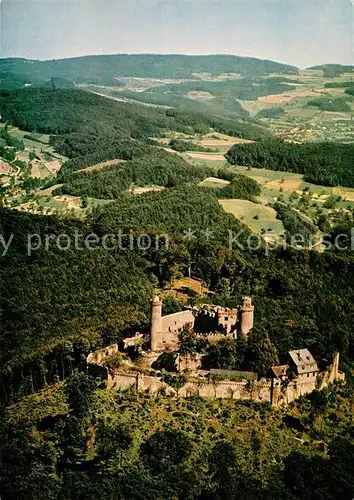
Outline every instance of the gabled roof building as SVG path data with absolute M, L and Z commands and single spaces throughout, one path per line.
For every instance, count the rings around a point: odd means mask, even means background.
M 301 349 L 297 350 L 289 351 L 290 363 L 292 368 L 297 375 L 313 374 L 318 372 L 319 370 L 318 366 L 314 358 L 308 349 Z

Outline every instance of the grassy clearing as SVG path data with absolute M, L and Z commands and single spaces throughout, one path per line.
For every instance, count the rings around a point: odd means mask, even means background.
M 230 182 L 226 180 L 217 178 L 215 177 L 209 177 L 205 179 L 199 184 L 199 185 L 203 187 L 214 188 L 221 188 L 226 186 L 230 184 Z
M 216 132 L 212 132 L 203 136 L 195 136 L 187 135 L 182 133 L 174 132 L 168 132 L 164 138 L 155 139 L 162 145 L 167 146 L 171 139 L 176 139 L 176 138 L 192 142 L 197 145 L 201 146 L 205 148 L 209 148 L 213 150 L 213 153 L 206 153 L 205 152 L 206 156 L 214 154 L 224 154 L 230 149 L 233 144 L 247 143 L 254 142 L 246 139 L 237 138 L 220 133 Z M 200 154 L 204 155 L 204 153 L 197 153 L 191 152 L 187 154 Z
M 76 172 L 88 172 L 96 170 L 100 170 L 106 167 L 113 165 L 125 163 L 125 160 L 119 159 L 112 159 L 114 160 L 110 160 L 93 165 L 82 169 L 77 170 Z
M 222 167 L 228 166 L 229 164 L 225 158 L 218 160 L 208 158 L 208 159 L 204 158 L 202 161 L 200 158 L 192 158 L 186 153 L 181 153 L 182 158 L 184 158 L 186 162 L 192 165 L 197 167 L 201 167 L 206 166 L 210 168 L 215 169 L 215 174 L 219 168 Z
M 256 204 L 246 200 L 234 199 L 227 199 L 223 200 L 219 200 L 219 202 L 225 211 L 233 215 L 238 219 L 239 219 L 255 233 L 259 234 L 264 233 L 269 237 L 273 235 L 277 237 L 284 234 L 284 227 L 281 221 L 276 219 L 276 211 L 272 208 L 267 206 L 263 203 Z
M 222 147 L 230 147 L 234 144 L 247 143 L 254 142 L 246 139 L 237 138 L 223 134 L 214 132 L 205 136 L 197 142 L 204 147 L 211 147 L 215 148 Z
M 223 154 L 217 153 L 200 153 L 188 152 L 187 154 L 189 158 L 194 159 L 204 160 L 211 161 L 221 161 L 225 162 L 225 159 Z
M 77 196 L 65 195 L 61 195 L 59 196 L 55 196 L 54 195 L 53 200 L 64 203 L 68 209 L 72 209 L 77 210 L 81 208 L 81 198 Z
M 338 187 L 333 187 L 335 188 L 331 188 L 331 194 L 341 196 L 344 201 L 354 201 L 354 188 Z
M 137 195 L 142 194 L 153 191 L 160 191 L 166 188 L 163 186 L 146 186 L 142 187 L 138 186 L 132 186 L 130 190 L 129 190 L 132 194 Z
M 18 139 L 23 141 L 25 146 L 25 152 L 34 151 L 37 156 L 43 161 L 52 161 L 48 160 L 44 157 L 47 154 L 51 155 L 53 158 L 62 162 L 66 161 L 68 159 L 66 157 L 55 152 L 53 147 L 49 143 L 49 135 L 43 134 L 30 133 L 22 130 L 16 127 L 10 126 L 9 129 L 9 133 L 14 137 Z M 36 139 L 36 140 L 27 139 L 23 136 L 28 135 Z M 5 124 L 0 122 L 0 129 L 5 128 Z
M 191 294 L 206 295 L 211 293 L 203 284 L 200 279 L 190 278 L 185 277 L 180 279 L 176 279 L 172 282 L 171 287 L 167 290 L 162 290 L 158 293 L 163 298 L 172 297 L 179 300 L 186 301 L 189 299 Z
M 295 174 L 290 172 L 286 172 L 262 169 L 255 168 L 251 168 L 244 166 L 230 166 L 229 170 L 245 175 L 257 181 L 264 188 L 278 190 L 282 187 L 284 191 L 293 191 L 300 188 L 300 187 L 303 182 L 303 176 L 300 174 Z
M 114 202 L 115 200 L 100 199 L 94 198 L 88 198 L 87 201 L 87 210 L 89 210 L 96 207 L 109 204 Z
M 290 117 L 298 118 L 303 119 L 310 119 L 314 117 L 318 114 L 317 110 L 313 108 L 307 108 L 299 106 L 287 109 L 287 115 Z

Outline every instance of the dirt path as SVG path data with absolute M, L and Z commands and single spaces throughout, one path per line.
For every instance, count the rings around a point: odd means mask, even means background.
M 54 190 L 63 186 L 63 184 L 57 184 L 43 190 L 40 190 L 36 193 L 41 196 L 50 196 Z
M 226 160 L 223 154 L 211 153 L 194 153 L 188 152 L 187 154 L 190 158 L 195 159 L 206 160 L 210 160 L 221 161 Z

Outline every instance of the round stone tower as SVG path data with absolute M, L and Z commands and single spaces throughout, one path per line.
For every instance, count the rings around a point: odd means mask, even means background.
M 152 301 L 151 318 L 151 324 L 150 343 L 150 347 L 152 351 L 157 350 L 161 342 L 162 322 L 162 302 L 157 295 L 156 295 Z
M 243 299 L 243 304 L 241 308 L 241 333 L 243 337 L 247 340 L 250 331 L 252 330 L 254 321 L 254 307 L 251 297 L 245 296 Z

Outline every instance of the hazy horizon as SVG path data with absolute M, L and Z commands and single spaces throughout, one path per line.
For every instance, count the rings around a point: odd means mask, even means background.
M 71 2 L 46 0 L 27 1 L 19 0 L 5 0 L 0 4 L 1 22 L 0 58 L 15 57 L 42 60 L 61 59 L 95 55 L 136 54 L 233 55 L 272 60 L 302 68 L 326 63 L 353 64 L 353 51 L 354 7 L 350 0 L 318 0 L 307 2 L 295 0 L 258 0 L 231 2 L 195 1 L 191 0 L 166 2 L 137 0 L 112 2 L 104 0 Z

